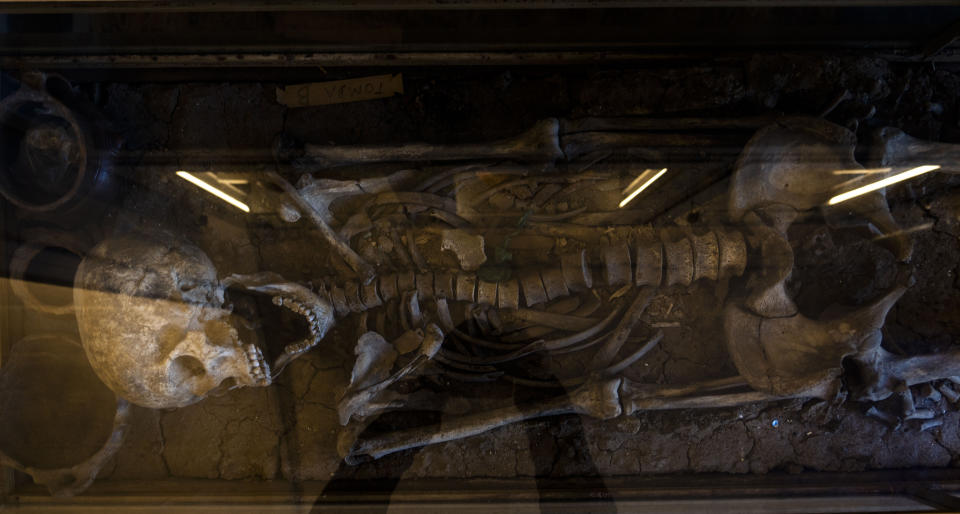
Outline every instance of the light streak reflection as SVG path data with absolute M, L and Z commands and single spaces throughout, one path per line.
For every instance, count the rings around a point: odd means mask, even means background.
M 250 213 L 250 207 L 228 194 L 200 179 L 186 171 L 177 171 L 176 175 L 184 179 L 211 194 L 245 212 Z

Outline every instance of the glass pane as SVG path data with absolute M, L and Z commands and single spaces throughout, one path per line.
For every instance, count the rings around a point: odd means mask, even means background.
M 4 17 L 0 121 L 0 190 L 4 230 L 0 363 L 0 452 L 6 496 L 44 505 L 37 483 L 54 495 L 133 498 L 146 504 L 201 494 L 208 503 L 357 503 L 476 502 L 590 502 L 596 508 L 646 509 L 657 492 L 693 508 L 712 495 L 746 499 L 817 492 L 838 508 L 921 508 L 902 497 L 860 503 L 844 494 L 893 494 L 956 479 L 960 382 L 958 262 L 960 139 L 952 7 L 797 9 L 730 6 L 688 10 L 599 8 L 438 10 L 279 10 L 127 12 L 121 9 L 37 12 L 17 2 Z M 914 494 L 942 508 L 956 499 L 929 491 Z M 744 30 L 711 51 L 709 37 Z M 924 469 L 910 484 L 894 470 Z M 651 31 L 634 37 L 631 20 Z

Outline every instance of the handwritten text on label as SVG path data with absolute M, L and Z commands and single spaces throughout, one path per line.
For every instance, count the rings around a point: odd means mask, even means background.
M 391 97 L 396 94 L 403 94 L 403 87 L 402 74 L 375 76 L 344 80 L 293 85 L 277 89 L 277 101 L 289 107 L 295 107 L 334 104 Z

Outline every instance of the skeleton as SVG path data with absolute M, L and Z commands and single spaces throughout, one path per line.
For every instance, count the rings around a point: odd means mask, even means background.
M 446 188 L 463 192 L 471 185 L 460 180 L 469 167 L 431 178 L 411 191 L 367 190 L 362 207 L 336 231 L 330 226 L 329 197 L 306 178 L 297 189 L 275 174 L 269 180 L 281 185 L 288 199 L 282 210 L 287 221 L 309 218 L 358 278 L 351 280 L 319 280 L 317 293 L 269 274 L 230 277 L 219 282 L 210 260 L 189 244 L 128 239 L 107 241 L 94 250 L 78 271 L 76 302 L 82 340 L 93 367 L 110 387 L 136 404 L 176 408 L 199 400 L 219 386 L 265 386 L 283 365 L 320 343 L 336 317 L 374 312 L 379 330 L 362 332 L 357 345 L 357 365 L 338 408 L 344 425 L 399 408 L 442 409 L 442 405 L 391 390 L 392 385 L 433 369 L 462 380 L 508 379 L 522 385 L 575 387 L 569 395 L 528 407 L 508 407 L 470 414 L 445 423 L 354 440 L 357 429 L 345 432 L 338 448 L 349 463 L 376 458 L 401 450 L 471 436 L 520 420 L 573 412 L 604 419 L 650 410 L 721 407 L 792 398 L 879 400 L 898 392 L 913 400 L 909 388 L 960 374 L 960 353 L 897 358 L 880 347 L 881 329 L 887 313 L 910 284 L 911 239 L 893 221 L 881 190 L 835 207 L 827 207 L 827 199 L 852 183 L 832 171 L 862 168 L 852 157 L 856 141 L 852 132 L 819 119 L 788 119 L 761 129 L 743 151 L 730 185 L 729 212 L 735 226 L 656 231 L 649 226 L 616 226 L 617 237 L 604 243 L 595 261 L 584 250 L 565 252 L 556 265 L 494 277 L 480 269 L 484 238 L 472 229 L 491 217 L 513 216 L 475 210 L 490 194 L 450 198 L 437 193 Z M 869 221 L 901 263 L 897 282 L 884 295 L 860 309 L 833 320 L 813 320 L 801 315 L 785 288 L 795 257 L 786 236 L 791 222 L 818 210 L 831 222 Z M 661 341 L 662 334 L 632 339 L 643 312 L 658 287 L 685 286 L 700 280 L 725 282 L 745 275 L 745 291 L 728 299 L 723 315 L 726 344 L 740 376 L 672 387 L 636 383 L 622 373 Z M 455 160 L 488 157 L 540 162 L 580 153 L 553 119 L 516 139 L 486 145 L 379 147 L 305 148 L 298 166 L 327 166 L 380 161 Z M 256 344 L 242 342 L 222 295 L 226 285 L 274 296 L 274 302 L 303 316 L 311 330 L 306 340 L 288 346 L 271 367 Z M 530 355 L 584 351 L 593 352 L 584 375 L 551 383 L 507 374 L 496 366 Z M 554 221 L 582 215 L 577 212 L 554 215 L 523 215 L 523 230 L 542 236 L 596 238 L 597 230 Z M 452 302 L 464 303 L 477 324 L 498 328 L 511 323 L 526 325 L 507 343 L 459 331 L 449 308 Z M 610 289 L 611 312 L 602 319 L 592 318 L 597 303 L 550 310 L 567 297 L 589 295 L 595 284 Z M 405 258 L 407 270 L 378 272 L 385 254 L 348 244 L 354 239 L 380 240 L 393 230 L 386 243 Z M 455 253 L 461 269 L 442 268 L 424 258 L 418 239 L 433 237 Z M 402 238 L 396 236 L 397 207 L 441 221 L 446 228 L 409 227 Z M 404 330 L 390 345 L 381 333 L 385 308 L 396 310 Z M 902 160 L 903 137 L 888 138 L 885 166 Z M 552 179 L 506 168 L 523 176 L 510 184 L 549 184 Z M 610 138 L 590 130 L 602 122 L 576 124 L 593 143 Z M 937 145 L 924 147 L 930 160 L 956 150 Z M 591 176 L 560 179 L 561 188 Z M 549 339 L 543 337 L 557 329 L 574 333 Z M 408 361 L 392 372 L 401 353 Z M 844 360 L 855 364 L 845 372 Z

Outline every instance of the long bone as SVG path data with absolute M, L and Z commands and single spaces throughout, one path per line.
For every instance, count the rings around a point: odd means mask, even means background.
M 507 159 L 528 162 L 544 162 L 551 163 L 564 157 L 558 143 L 559 120 L 550 118 L 539 122 L 527 131 L 513 138 L 488 143 L 449 145 L 438 145 L 422 143 L 414 143 L 402 145 L 375 145 L 325 146 L 308 144 L 303 147 L 304 159 L 320 168 L 327 168 L 354 164 L 386 162 L 448 161 L 463 160 L 498 160 Z
M 614 377 L 609 379 L 588 381 L 567 395 L 533 405 L 511 406 L 447 420 L 441 424 L 393 432 L 352 442 L 341 439 L 338 448 L 347 463 L 356 464 L 369 458 L 376 459 L 403 450 L 456 440 L 481 434 L 503 426 L 526 420 L 566 414 L 578 414 L 600 419 L 610 419 L 643 411 L 689 408 L 721 408 L 760 402 L 776 401 L 789 398 L 756 391 L 721 394 L 697 394 L 698 392 L 714 390 L 717 384 L 713 382 L 692 385 L 681 389 L 637 384 L 625 378 Z M 352 437 L 352 434 L 344 434 L 342 438 Z
M 318 229 L 323 237 L 360 277 L 363 282 L 367 283 L 374 278 L 375 274 L 373 268 L 348 245 L 327 223 L 319 211 L 311 204 L 304 199 L 300 192 L 276 172 L 268 172 L 266 175 L 268 179 L 282 189 L 299 210 L 307 215 Z
M 960 145 L 922 140 L 910 136 L 899 129 L 891 127 L 886 127 L 878 130 L 874 134 L 873 159 L 879 167 L 910 167 L 922 165 L 940 165 L 939 171 L 955 173 L 960 172 Z

